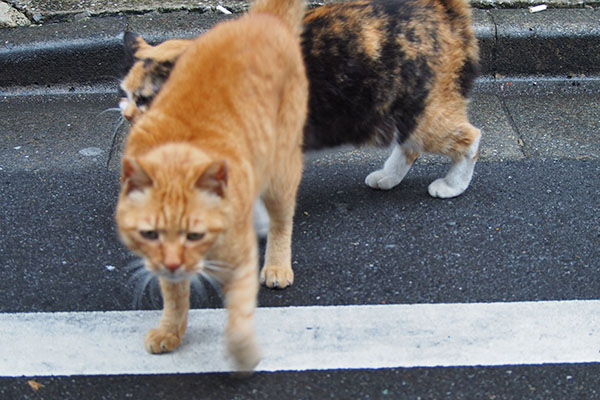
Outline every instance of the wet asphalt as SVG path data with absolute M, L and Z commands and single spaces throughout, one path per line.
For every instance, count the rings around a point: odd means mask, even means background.
M 350 150 L 317 156 L 307 161 L 298 200 L 292 254 L 297 278 L 293 287 L 282 291 L 260 290 L 259 306 L 437 303 L 594 299 L 600 296 L 600 94 L 597 52 L 587 51 L 597 36 L 597 9 L 527 15 L 527 10 L 475 10 L 475 26 L 482 48 L 485 77 L 477 83 L 470 109 L 471 121 L 483 130 L 481 154 L 470 189 L 457 199 L 441 200 L 428 197 L 426 185 L 446 172 L 448 161 L 430 155 L 419 160 L 400 186 L 386 193 L 365 187 L 364 176 L 384 163 L 386 150 Z M 119 125 L 118 112 L 107 110 L 116 106 L 115 79 L 119 76 L 120 32 L 129 28 L 154 41 L 197 34 L 219 19 L 178 12 L 163 14 L 114 16 L 20 30 L 3 30 L 0 87 L 0 261 L 0 313 L 156 309 L 161 308 L 158 289 L 150 284 L 143 292 L 137 288 L 131 256 L 118 241 L 113 216 L 119 186 L 119 152 L 128 125 Z M 268 398 L 335 399 L 599 399 L 599 364 L 563 364 L 532 366 L 426 368 L 259 373 L 243 381 L 226 374 L 187 375 L 0 378 L 0 399 L 112 399 L 133 398 L 264 399 Z M 191 305 L 196 308 L 222 307 L 218 293 L 208 285 L 194 292 Z M 35 392 L 27 382 L 32 379 L 44 386 Z M 554 36 L 557 27 L 569 33 L 560 38 Z
M 479 83 L 471 105 L 471 118 L 484 132 L 482 155 L 469 190 L 457 199 L 441 200 L 427 196 L 427 184 L 444 174 L 449 163 L 434 156 L 418 161 L 400 186 L 386 193 L 365 187 L 363 178 L 385 160 L 386 151 L 350 150 L 317 156 L 307 161 L 298 200 L 294 234 L 293 257 L 296 285 L 283 291 L 260 290 L 259 305 L 273 306 L 515 301 L 596 299 L 600 291 L 599 261 L 600 257 L 600 143 L 598 139 L 600 94 L 594 84 L 546 83 L 546 89 L 522 80 L 505 91 L 497 89 L 506 83 Z M 6 138 L 0 152 L 0 233 L 0 311 L 5 312 L 36 312 L 152 309 L 161 308 L 158 289 L 150 284 L 143 293 L 136 288 L 135 271 L 127 267 L 133 259 L 118 241 L 112 216 L 117 196 L 119 143 L 126 133 L 127 125 L 118 126 L 118 113 L 106 110 L 117 104 L 116 93 L 0 97 L 0 129 Z M 175 398 L 181 396 L 216 399 L 290 397 L 294 398 L 596 398 L 598 365 L 568 365 L 401 369 L 268 373 L 260 373 L 243 382 L 224 374 L 167 376 L 76 377 L 39 377 L 43 392 L 33 392 L 24 379 L 0 379 L 0 398 Z M 208 285 L 193 294 L 194 308 L 222 306 L 217 292 Z

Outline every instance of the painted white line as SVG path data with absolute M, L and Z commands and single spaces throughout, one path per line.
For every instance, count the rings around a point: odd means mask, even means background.
M 257 370 L 268 371 L 451 366 L 482 366 L 560 363 L 600 362 L 600 300 L 497 303 L 352 306 L 262 308 L 257 311 L 257 324 L 264 357 Z M 189 318 L 190 326 L 181 347 L 171 354 L 151 355 L 146 353 L 142 345 L 145 332 L 157 323 L 160 313 L 156 311 L 0 314 L 0 376 L 96 375 L 196 373 L 231 371 L 230 365 L 225 357 L 222 332 L 226 315 L 224 310 L 193 310 Z

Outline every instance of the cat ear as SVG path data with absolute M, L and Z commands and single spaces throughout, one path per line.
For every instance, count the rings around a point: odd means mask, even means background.
M 134 158 L 128 157 L 123 158 L 122 180 L 125 192 L 127 194 L 135 190 L 142 190 L 152 185 L 152 181 L 148 174 L 143 169 L 139 163 Z
M 143 46 L 147 44 L 140 35 L 128 31 L 124 33 L 123 37 L 126 65 L 128 69 L 135 63 L 135 55 L 138 50 Z
M 209 165 L 198 179 L 195 186 L 199 189 L 211 192 L 222 198 L 224 197 L 228 181 L 228 169 L 225 160 L 215 161 Z

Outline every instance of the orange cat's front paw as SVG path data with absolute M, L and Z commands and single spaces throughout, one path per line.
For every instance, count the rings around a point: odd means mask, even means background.
M 277 288 L 282 289 L 287 287 L 293 284 L 294 280 L 294 275 L 293 271 L 291 267 L 270 266 L 266 266 L 261 270 L 260 277 L 260 282 L 270 288 Z
M 171 332 L 158 328 L 152 329 L 147 333 L 145 340 L 145 345 L 146 349 L 149 353 L 156 354 L 168 352 L 175 350 L 181 342 L 181 338 L 177 335 Z
M 233 334 L 235 335 L 229 335 L 228 340 L 228 350 L 234 361 L 236 370 L 239 372 L 252 372 L 260 361 L 261 357 L 259 348 L 256 343 L 253 335 L 249 337 L 245 337 L 242 335 Z

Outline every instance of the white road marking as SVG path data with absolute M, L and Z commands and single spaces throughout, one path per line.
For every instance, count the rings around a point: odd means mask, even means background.
M 600 362 L 600 300 L 495 303 L 390 305 L 260 308 L 257 312 L 258 337 L 263 349 L 263 358 L 257 371 L 284 371 L 342 369 L 366 369 L 404 367 L 528 365 L 538 364 Z M 143 342 L 145 332 L 158 323 L 159 311 L 34 313 L 0 314 L 0 376 L 10 377 L 23 376 L 147 374 L 226 372 L 232 370 L 225 356 L 222 331 L 226 315 L 225 310 L 191 310 L 189 329 L 180 348 L 171 354 L 151 355 L 145 352 Z

